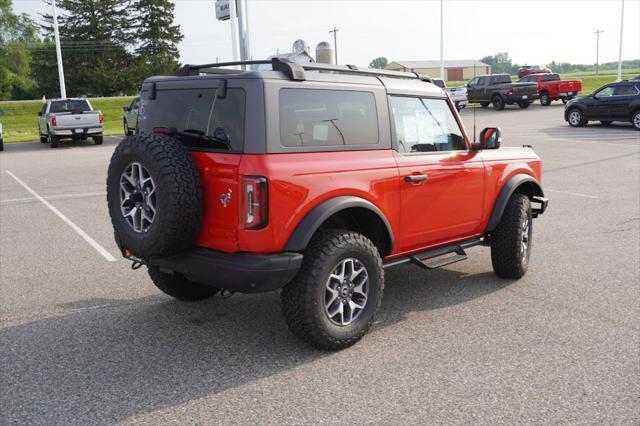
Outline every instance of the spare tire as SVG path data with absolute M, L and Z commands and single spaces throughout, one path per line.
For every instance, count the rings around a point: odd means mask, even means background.
M 114 230 L 116 241 L 122 251 L 143 259 L 165 256 L 178 253 L 190 247 L 200 228 L 203 208 L 201 183 L 199 173 L 189 152 L 181 143 L 174 138 L 162 135 L 141 134 L 126 137 L 119 143 L 112 156 L 108 170 L 107 185 L 107 197 L 109 212 Z

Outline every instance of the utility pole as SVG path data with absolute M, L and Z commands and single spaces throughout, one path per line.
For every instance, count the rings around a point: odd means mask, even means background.
M 250 52 L 249 37 L 248 12 L 248 7 L 247 0 L 238 0 L 237 3 L 238 20 L 239 34 L 240 60 L 245 61 L 249 61 L 251 56 Z
M 231 33 L 232 51 L 233 61 L 236 62 L 239 60 L 238 43 L 238 25 L 237 21 L 236 0 L 230 0 L 229 5 L 230 19 Z
M 337 33 L 339 30 L 338 28 L 334 26 L 334 29 L 329 31 L 329 33 L 333 33 L 334 39 L 334 54 L 336 66 L 338 63 L 338 54 L 337 37 Z
M 593 34 L 596 34 L 597 41 L 596 48 L 596 75 L 599 75 L 599 40 L 600 34 L 604 32 L 604 30 L 599 30 L 599 29 Z
M 622 79 L 622 54 L 623 34 L 624 12 L 624 0 L 622 0 L 621 22 L 620 23 L 620 32 L 619 53 L 619 57 L 618 70 L 617 81 L 621 81 Z
M 443 41 L 443 0 L 440 0 L 440 77 L 444 82 L 445 78 L 444 75 L 445 74 L 444 69 L 444 64 Z
M 52 0 L 52 9 L 53 25 L 56 48 L 57 61 L 59 77 L 60 93 L 61 98 L 66 99 L 66 90 L 64 74 L 63 66 L 59 33 L 57 16 L 56 1 Z

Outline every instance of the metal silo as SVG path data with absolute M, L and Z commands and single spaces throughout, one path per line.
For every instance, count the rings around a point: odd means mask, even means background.
M 318 44 L 316 48 L 316 62 L 320 63 L 333 64 L 334 60 L 334 51 L 330 43 L 323 41 Z

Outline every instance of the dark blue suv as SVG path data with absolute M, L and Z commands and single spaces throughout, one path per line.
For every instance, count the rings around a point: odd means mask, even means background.
M 572 100 L 566 104 L 564 118 L 573 127 L 580 127 L 591 121 L 600 121 L 602 125 L 608 125 L 615 121 L 631 122 L 636 129 L 640 131 L 640 78 L 635 78 L 605 85 L 588 96 Z

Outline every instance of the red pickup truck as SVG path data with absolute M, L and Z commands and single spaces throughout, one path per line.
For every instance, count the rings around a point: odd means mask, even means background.
M 548 106 L 552 101 L 561 99 L 565 103 L 577 96 L 582 89 L 582 80 L 561 80 L 560 75 L 556 73 L 536 73 L 521 78 L 520 82 L 536 82 L 538 85 L 538 90 L 540 102 L 543 106 Z

